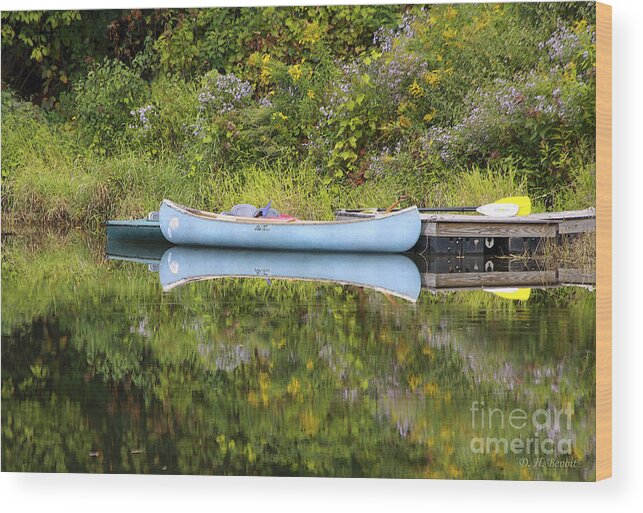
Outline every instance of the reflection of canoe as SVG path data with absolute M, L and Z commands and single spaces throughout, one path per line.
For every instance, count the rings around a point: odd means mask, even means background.
M 322 281 L 361 286 L 398 296 L 410 301 L 416 301 L 420 293 L 421 283 L 419 270 L 413 261 L 404 255 L 365 253 L 330 253 L 240 250 L 182 246 L 169 248 L 163 255 L 159 269 L 160 282 L 165 291 L 189 282 L 224 277 L 242 277 L 277 278 L 313 281 Z
M 106 257 L 110 260 L 118 260 L 149 264 L 159 264 L 164 252 L 172 245 L 163 238 L 161 242 L 146 242 L 108 238 L 106 249 Z
M 419 238 L 421 224 L 420 215 L 416 207 L 413 207 L 368 219 L 357 219 L 325 222 L 321 221 L 287 221 L 276 219 L 255 219 L 210 213 L 192 209 L 164 200 L 161 205 L 159 216 L 162 233 L 169 242 L 181 245 L 193 245 L 281 250 L 379 252 L 402 252 L 411 249 Z

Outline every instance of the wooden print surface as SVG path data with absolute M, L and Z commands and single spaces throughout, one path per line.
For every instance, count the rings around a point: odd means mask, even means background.
M 612 48 L 611 39 L 612 33 L 611 6 L 597 3 L 597 174 L 597 302 L 596 306 L 597 324 L 596 396 L 597 426 L 596 448 L 597 460 L 597 481 L 611 476 L 612 464 L 612 312 L 611 304 L 612 298 L 611 270 L 612 266 L 611 238 L 612 234 L 612 203 L 611 199 L 612 169 L 611 161 L 612 151 L 611 115 L 612 109 L 612 69 L 611 60 Z

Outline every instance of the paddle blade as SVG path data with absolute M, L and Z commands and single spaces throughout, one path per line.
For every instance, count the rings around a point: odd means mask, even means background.
M 494 217 L 510 217 L 518 215 L 519 211 L 519 206 L 515 204 L 507 203 L 492 203 L 477 208 L 476 211 L 483 215 Z
M 482 289 L 488 292 L 492 293 L 504 299 L 516 301 L 526 301 L 529 299 L 531 292 L 531 288 L 498 288 L 494 289 Z
M 527 196 L 517 196 L 515 197 L 508 197 L 497 200 L 494 204 L 513 204 L 518 206 L 518 212 L 514 215 L 521 216 L 528 216 L 531 212 L 531 199 Z

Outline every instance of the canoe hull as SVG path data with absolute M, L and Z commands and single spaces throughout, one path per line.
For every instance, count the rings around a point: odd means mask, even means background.
M 419 238 L 421 226 L 420 214 L 415 207 L 371 219 L 330 222 L 300 221 L 290 222 L 276 221 L 268 219 L 260 220 L 213 214 L 191 210 L 164 199 L 159 212 L 160 228 L 164 237 L 173 244 L 253 249 L 304 251 L 381 252 L 404 252 L 412 248 Z
M 122 240 L 137 241 L 160 242 L 167 242 L 161 231 L 158 220 L 139 219 L 137 220 L 115 220 L 106 222 L 107 240 Z
M 204 247 L 172 246 L 164 253 L 159 268 L 160 281 L 165 292 L 190 282 L 226 277 L 280 279 L 327 282 L 364 287 L 400 297 L 409 301 L 415 302 L 420 294 L 421 278 L 417 265 L 407 256 L 396 254 L 295 252 L 208 248 Z

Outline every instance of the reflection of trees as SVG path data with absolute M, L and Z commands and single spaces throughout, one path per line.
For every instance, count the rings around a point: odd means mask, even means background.
M 537 294 L 528 306 L 491 300 L 482 293 L 455 294 L 437 298 L 425 295 L 416 306 L 390 299 L 378 293 L 354 288 L 306 283 L 225 280 L 193 284 L 163 296 L 156 276 L 133 264 L 102 262 L 78 240 L 61 243 L 51 240 L 35 252 L 14 244 L 3 251 L 3 469 L 38 470 L 364 476 L 502 478 L 588 478 L 593 476 L 594 332 L 592 295 L 568 298 L 558 292 Z M 520 472 L 515 458 L 473 457 L 468 446 L 472 432 L 469 409 L 472 400 L 483 400 L 501 407 L 535 408 L 572 400 L 577 412 L 573 425 L 576 455 L 584 462 L 578 471 Z

